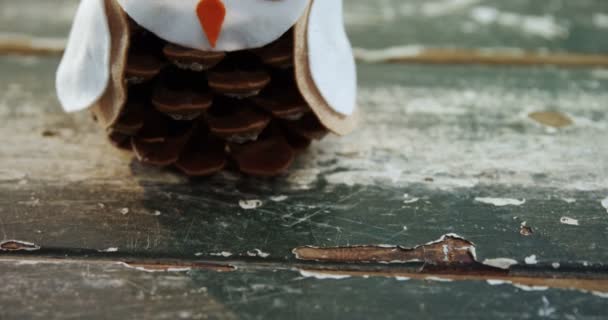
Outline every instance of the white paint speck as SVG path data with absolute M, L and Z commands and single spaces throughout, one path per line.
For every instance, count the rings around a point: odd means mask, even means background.
M 270 197 L 270 200 L 274 202 L 282 202 L 287 200 L 288 198 L 288 196 L 284 195 L 280 195 L 276 196 Z
M 111 247 L 109 248 L 98 250 L 100 252 L 107 253 L 111 253 L 118 252 L 119 250 L 119 248 L 115 247 Z
M 334 274 L 318 272 L 304 270 L 300 270 L 300 274 L 304 277 L 309 278 L 314 278 L 322 280 L 329 280 L 327 279 L 335 280 L 339 280 L 346 279 L 351 277 L 350 275 L 346 275 Z
M 559 262 L 554 262 L 553 264 L 552 262 L 552 267 L 555 269 L 559 269 L 561 265 Z
M 595 296 L 602 298 L 608 299 L 608 292 L 602 292 L 596 291 L 592 291 L 592 294 Z
M 549 289 L 549 287 L 545 286 L 531 286 L 520 284 L 513 284 L 513 286 L 519 289 L 526 291 L 545 291 Z
M 231 257 L 233 254 L 231 252 L 223 251 L 222 252 L 216 253 L 210 253 L 211 256 L 219 256 L 224 257 L 228 258 L 226 257 Z
M 409 194 L 404 194 L 404 198 L 403 203 L 406 204 L 412 204 L 418 202 L 420 199 L 417 197 L 410 196 Z
M 567 203 L 570 204 L 575 203 L 577 200 L 574 198 L 563 198 L 562 200 Z
M 487 283 L 494 286 L 503 285 L 511 285 L 521 290 L 526 291 L 545 291 L 549 289 L 549 287 L 545 286 L 531 286 L 515 283 L 511 282 L 513 281 L 494 279 L 489 279 L 491 280 L 487 280 Z
M 409 277 L 398 276 L 394 278 L 398 281 L 408 281 L 412 279 Z
M 604 69 L 594 69 L 591 73 L 591 75 L 595 78 L 603 80 L 608 79 L 608 70 Z
M 453 282 L 453 280 L 451 279 L 444 278 L 432 276 L 428 276 L 430 277 L 426 277 L 425 280 L 440 282 Z
M 376 49 L 354 48 L 354 53 L 357 59 L 366 62 L 371 63 L 375 63 L 384 61 L 396 58 L 413 57 L 417 56 L 423 53 L 425 49 L 422 45 L 405 45 L 403 46 L 399 46 L 389 47 L 381 49 Z
M 538 316 L 543 317 L 552 317 L 556 311 L 556 308 L 552 307 L 547 297 L 543 296 L 542 299 L 543 305 L 538 311 Z
M 575 226 L 579 226 L 579 220 L 573 218 L 567 217 L 561 217 L 560 222 L 562 224 Z
M 240 200 L 239 203 L 240 207 L 245 210 L 251 210 L 256 209 L 262 206 L 263 204 L 264 203 L 260 200 Z
M 444 256 L 444 261 L 448 262 L 449 260 L 449 249 L 448 245 L 444 245 L 443 244 L 442 249 Z
M 517 13 L 500 11 L 494 7 L 482 6 L 478 6 L 471 11 L 471 18 L 476 22 L 483 25 L 489 25 L 493 24 L 512 29 L 517 29 L 528 35 L 541 37 L 547 39 L 561 38 L 565 37 L 569 34 L 569 30 L 568 26 L 560 23 L 551 15 L 536 16 L 530 15 L 524 15 Z
M 490 285 L 494 286 L 508 284 L 512 284 L 511 281 L 502 280 L 494 279 L 488 279 L 487 282 Z
M 538 263 L 537 257 L 536 255 L 532 255 L 525 258 L 525 263 L 529 265 L 534 265 Z
M 130 212 L 129 208 L 122 208 L 121 210 L 120 208 L 120 212 L 122 215 L 126 215 Z
M 527 201 L 524 199 L 520 200 L 516 199 L 506 198 L 501 198 L 481 197 L 476 197 L 474 201 L 486 204 L 490 204 L 498 207 L 505 206 L 518 206 L 522 205 Z
M 155 216 L 159 216 L 163 214 L 159 211 L 157 210 L 155 211 L 154 211 L 153 215 Z
M 254 257 L 258 256 L 256 257 L 266 258 L 270 256 L 270 254 L 262 251 L 259 249 L 253 249 L 255 250 L 248 251 L 247 254 L 249 256 Z
M 516 260 L 508 258 L 496 258 L 494 259 L 486 259 L 482 262 L 485 266 L 486 265 L 506 270 L 510 269 L 511 266 L 519 264 Z
M 198 252 L 194 254 L 195 256 L 199 257 L 203 255 L 203 253 L 202 252 Z
M 131 265 L 124 262 L 118 262 L 118 264 L 128 268 L 140 271 L 151 273 L 175 272 L 186 272 L 191 271 L 191 268 L 187 267 L 172 267 L 165 269 L 149 269 L 144 267 Z
M 593 17 L 593 22 L 596 27 L 601 28 L 608 28 L 608 14 L 600 13 L 595 13 Z
M 607 198 L 601 201 L 602 206 L 606 209 L 607 213 L 608 211 L 608 196 Z

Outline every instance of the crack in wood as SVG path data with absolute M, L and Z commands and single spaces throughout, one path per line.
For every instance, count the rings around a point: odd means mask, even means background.
M 370 63 L 434 64 L 442 65 L 449 64 L 476 65 L 506 65 L 521 66 L 550 65 L 566 67 L 608 67 L 608 55 L 596 54 L 549 52 L 513 52 L 505 49 L 481 48 L 474 49 L 454 48 L 413 48 L 403 47 L 404 50 L 396 50 L 392 48 L 374 50 L 355 48 L 355 56 L 358 61 Z M 27 34 L 0 34 L 0 55 L 18 55 L 31 56 L 61 55 L 65 49 L 67 41 L 65 38 L 51 38 L 37 37 Z
M 296 259 L 304 261 L 313 261 L 325 263 L 317 266 L 304 266 L 298 269 L 304 274 L 313 275 L 319 279 L 340 279 L 352 276 L 366 277 L 373 276 L 440 281 L 486 281 L 491 284 L 510 284 L 525 290 L 545 290 L 549 288 L 581 290 L 587 292 L 597 292 L 604 293 L 608 292 L 608 278 L 604 275 L 593 278 L 578 278 L 574 275 L 566 273 L 560 274 L 544 275 L 531 273 L 525 274 L 514 271 L 511 267 L 504 269 L 499 268 L 479 262 L 476 257 L 476 248 L 473 243 L 459 236 L 452 234 L 447 234 L 436 241 L 410 248 L 405 248 L 400 246 L 372 245 L 321 248 L 309 246 L 297 248 L 293 250 Z M 413 262 L 423 262 L 422 267 L 417 270 L 382 267 L 375 267 L 371 264 L 409 265 Z

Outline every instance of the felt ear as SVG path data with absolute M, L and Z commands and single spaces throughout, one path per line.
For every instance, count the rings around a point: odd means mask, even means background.
M 298 86 L 303 95 L 323 124 L 334 133 L 342 135 L 351 132 L 356 125 L 358 118 L 358 111 L 356 107 L 357 83 L 356 66 L 352 49 L 344 28 L 342 0 L 312 0 L 307 12 L 296 25 L 295 32 L 295 54 L 296 76 Z
M 111 39 L 106 13 L 104 0 L 82 0 L 78 8 L 65 53 L 56 74 L 56 88 L 58 97 L 61 104 L 66 111 L 71 112 L 87 109 L 96 103 L 103 94 L 108 84 L 110 77 L 110 61 Z

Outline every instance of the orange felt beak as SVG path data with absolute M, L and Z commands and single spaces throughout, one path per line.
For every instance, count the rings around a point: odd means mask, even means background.
M 201 0 L 197 6 L 196 11 L 198 18 L 211 46 L 215 48 L 218 39 L 220 35 L 226 14 L 226 10 L 225 6 L 221 0 Z

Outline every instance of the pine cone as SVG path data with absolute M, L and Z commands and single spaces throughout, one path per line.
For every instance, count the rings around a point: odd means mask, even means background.
M 118 118 L 108 130 L 110 140 L 118 147 L 133 151 L 138 160 L 146 164 L 158 166 L 173 166 L 190 176 L 210 175 L 232 165 L 243 173 L 258 176 L 274 176 L 285 172 L 293 162 L 297 154 L 303 152 L 313 140 L 320 140 L 329 132 L 321 123 L 301 95 L 296 85 L 293 64 L 293 30 L 289 31 L 278 40 L 260 49 L 231 52 L 204 52 L 165 42 L 136 24 L 133 20 L 129 20 L 130 36 L 130 47 L 123 80 L 127 83 L 127 100 Z

